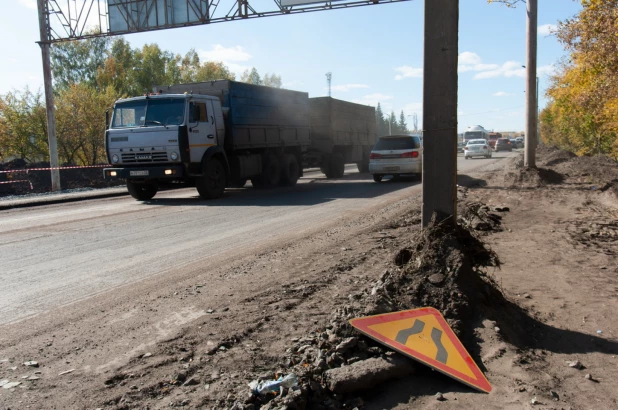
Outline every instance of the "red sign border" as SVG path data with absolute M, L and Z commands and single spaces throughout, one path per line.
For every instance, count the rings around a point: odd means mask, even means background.
M 371 338 L 423 363 L 444 374 L 460 381 L 469 386 L 486 393 L 491 392 L 492 388 L 488 381 L 450 327 L 442 315 L 437 309 L 430 307 L 423 308 L 352 319 L 348 322 L 358 330 Z M 450 340 L 476 377 L 476 380 L 462 373 L 455 369 L 451 368 L 440 362 L 411 349 L 370 329 L 369 326 L 418 317 L 432 315 L 438 322 L 442 326 L 442 330 Z

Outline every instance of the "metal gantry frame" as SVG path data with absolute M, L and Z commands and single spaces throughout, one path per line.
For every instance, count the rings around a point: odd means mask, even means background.
M 97 37 L 111 36 L 150 31 L 217 23 L 238 20 L 350 8 L 380 4 L 397 3 L 412 0 L 347 0 L 319 1 L 309 4 L 285 6 L 286 0 L 251 1 L 247 0 L 43 0 L 46 23 L 46 38 L 40 40 L 53 43 Z M 179 16 L 178 9 L 186 11 L 186 16 Z M 262 8 L 271 4 L 270 10 Z

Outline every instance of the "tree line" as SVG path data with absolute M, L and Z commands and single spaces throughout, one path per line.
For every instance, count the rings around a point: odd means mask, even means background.
M 540 130 L 543 141 L 571 151 L 579 155 L 607 154 L 618 160 L 618 0 L 582 0 L 582 10 L 572 18 L 560 23 L 555 34 L 570 54 L 558 65 L 558 71 L 551 79 L 551 84 L 547 92 L 549 103 L 540 114 Z
M 105 128 L 104 113 L 118 98 L 134 96 L 153 91 L 155 85 L 208 81 L 223 79 L 236 80 L 236 75 L 222 62 L 202 61 L 194 49 L 189 50 L 184 56 L 163 50 L 156 44 L 147 44 L 140 48 L 134 48 L 123 38 L 93 38 L 87 40 L 67 42 L 53 46 L 51 55 L 54 90 L 58 151 L 60 162 L 64 164 L 83 165 L 94 165 L 106 162 L 103 137 Z M 47 122 L 44 96 L 40 90 L 34 91 L 27 88 L 16 90 L 0 96 L 0 161 L 17 158 L 30 162 L 47 161 L 48 154 Z M 238 81 L 281 88 L 282 82 L 280 75 L 266 73 L 261 76 L 255 67 L 243 72 Z
M 418 131 L 418 121 L 415 113 L 413 117 L 413 130 L 409 130 L 403 109 L 400 114 L 398 119 L 393 110 L 390 114 L 385 114 L 379 102 L 376 108 L 376 118 L 377 136 L 395 135 L 400 134 L 407 134 L 411 131 Z

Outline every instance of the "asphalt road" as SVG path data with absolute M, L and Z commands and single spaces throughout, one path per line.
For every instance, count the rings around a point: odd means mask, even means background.
M 0 211 L 0 324 L 10 323 L 126 285 L 134 284 L 157 275 L 167 275 L 171 277 L 185 266 L 201 261 L 206 268 L 210 257 L 237 249 L 239 256 L 257 244 L 265 245 L 282 237 L 298 238 L 313 230 L 330 225 L 351 212 L 365 212 L 382 204 L 421 193 L 421 183 L 415 179 L 374 183 L 370 175 L 357 173 L 355 166 L 347 166 L 345 178 L 327 181 L 320 172 L 306 173 L 297 186 L 265 192 L 247 188 L 227 191 L 223 198 L 212 201 L 201 201 L 193 188 L 158 193 L 154 200 L 147 203 L 138 202 L 129 197 L 116 197 Z M 458 165 L 460 174 L 498 162 L 514 154 L 500 153 L 490 160 L 482 159 L 464 161 L 460 154 Z

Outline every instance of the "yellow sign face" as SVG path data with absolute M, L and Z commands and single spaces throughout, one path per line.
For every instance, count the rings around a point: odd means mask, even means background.
M 431 367 L 472 387 L 485 392 L 491 392 L 491 386 L 485 377 L 438 310 L 429 307 L 360 318 L 350 320 L 351 325 L 371 338 Z

